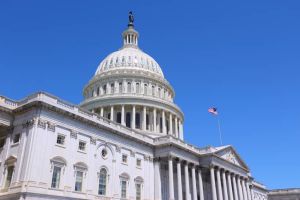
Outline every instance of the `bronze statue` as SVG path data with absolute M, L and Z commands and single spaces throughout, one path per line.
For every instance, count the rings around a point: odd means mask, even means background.
M 130 11 L 129 14 L 129 25 L 133 26 L 134 18 L 132 11 Z

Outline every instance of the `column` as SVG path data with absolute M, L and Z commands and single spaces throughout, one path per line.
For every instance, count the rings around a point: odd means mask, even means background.
M 250 189 L 249 180 L 247 180 L 246 183 L 246 191 L 247 189 L 248 200 L 252 200 L 251 195 Z
M 163 129 L 163 133 L 166 134 L 166 125 L 165 112 L 166 111 L 162 110 L 162 124 L 163 128 L 161 129 Z
M 178 160 L 177 165 L 177 181 L 178 189 L 177 187 L 178 191 L 177 191 L 178 193 L 178 200 L 182 200 L 182 185 L 181 170 L 181 165 L 180 160 Z
M 155 160 L 154 163 L 154 182 L 155 180 L 154 188 L 154 192 L 155 200 L 161 200 L 161 185 L 160 168 L 160 164 L 159 160 Z
M 169 135 L 173 135 L 172 121 L 172 115 L 170 112 L 169 117 Z
M 174 186 L 173 171 L 173 161 L 171 156 L 170 155 L 168 159 L 168 163 L 169 179 L 169 200 L 174 200 Z
M 178 139 L 179 138 L 178 131 L 178 119 L 175 115 L 175 135 Z
M 212 200 L 217 200 L 216 188 L 215 181 L 215 175 L 214 168 L 212 165 L 210 168 L 211 185 L 212 189 Z
M 203 186 L 202 175 L 200 167 L 198 170 L 199 187 L 199 192 L 200 200 L 204 200 Z
M 233 184 L 234 198 L 236 200 L 238 200 L 238 194 L 236 181 L 235 174 L 233 174 L 232 180 Z
M 190 200 L 190 191 L 189 187 L 190 189 L 189 182 L 189 176 L 188 167 L 188 163 L 185 163 L 184 169 L 185 173 L 185 193 L 186 197 L 185 200 Z
M 183 126 L 182 121 L 179 121 L 179 137 L 182 141 L 183 139 Z
M 237 180 L 238 192 L 239 196 L 239 200 L 244 200 L 243 197 L 242 188 L 241 184 L 241 180 L 239 176 L 238 175 Z
M 121 123 L 124 127 L 126 125 L 125 122 L 125 107 L 126 106 L 122 105 L 121 110 Z
M 136 116 L 136 108 L 134 104 L 132 107 L 132 117 L 131 126 L 134 130 L 136 126 L 135 127 L 136 123 L 135 124 L 136 120 L 136 118 L 135 120 Z
M 195 167 L 193 164 L 192 169 L 192 181 L 193 195 L 193 200 L 197 200 L 197 195 L 196 182 Z
M 220 173 L 220 169 L 218 168 L 216 172 L 217 177 L 217 181 L 218 195 L 218 200 L 223 200 L 222 190 L 221 183 Z
M 146 107 L 143 107 L 143 130 L 146 131 Z
M 115 107 L 111 106 L 110 119 L 112 122 L 114 118 L 114 108 Z
M 226 179 L 226 173 L 224 169 L 222 172 L 222 176 L 223 188 L 224 200 L 228 200 L 227 184 Z
M 102 107 L 101 106 L 100 112 L 100 116 L 103 117 L 104 112 L 104 108 Z
M 243 179 L 241 180 L 243 193 L 244 200 L 248 200 L 247 191 L 246 190 L 245 179 Z
M 233 191 L 232 188 L 233 190 L 232 186 L 231 177 L 231 175 L 228 171 L 227 176 L 228 187 L 229 193 L 229 200 L 233 200 Z
M 157 120 L 156 114 L 157 116 L 156 108 L 154 108 L 153 111 L 153 132 L 157 133 L 155 132 L 157 132 L 156 127 L 157 129 L 156 124 L 156 118 Z

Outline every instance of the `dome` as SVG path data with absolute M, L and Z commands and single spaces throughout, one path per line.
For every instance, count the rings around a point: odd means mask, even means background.
M 142 51 L 138 48 L 130 46 L 124 46 L 124 47 L 117 51 L 112 53 L 105 58 L 99 65 L 95 74 L 96 75 L 100 74 L 104 72 L 120 69 L 124 68 L 129 69 L 145 70 L 143 71 L 154 73 L 162 77 L 164 77 L 163 73 L 158 63 L 150 56 Z
M 127 29 L 122 33 L 123 39 L 123 46 L 121 49 L 110 54 L 101 62 L 96 71 L 95 75 L 98 75 L 102 73 L 115 70 L 125 69 L 144 70 L 142 71 L 153 73 L 162 77 L 164 77 L 163 73 L 158 63 L 150 56 L 142 51 L 138 46 L 138 39 L 139 35 L 137 31 L 133 27 L 133 25 L 129 25 Z

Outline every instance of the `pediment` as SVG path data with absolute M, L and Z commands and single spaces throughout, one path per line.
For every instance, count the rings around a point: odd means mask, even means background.
M 229 146 L 225 148 L 215 152 L 215 154 L 219 156 L 221 158 L 233 164 L 243 168 L 248 169 L 248 167 L 242 159 L 237 153 L 234 149 L 233 147 Z

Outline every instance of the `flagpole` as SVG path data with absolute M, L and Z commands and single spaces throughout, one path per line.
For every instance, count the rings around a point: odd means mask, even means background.
M 222 134 L 221 129 L 219 116 L 217 116 L 218 128 L 219 133 L 219 137 L 221 145 L 223 145 L 222 138 Z

